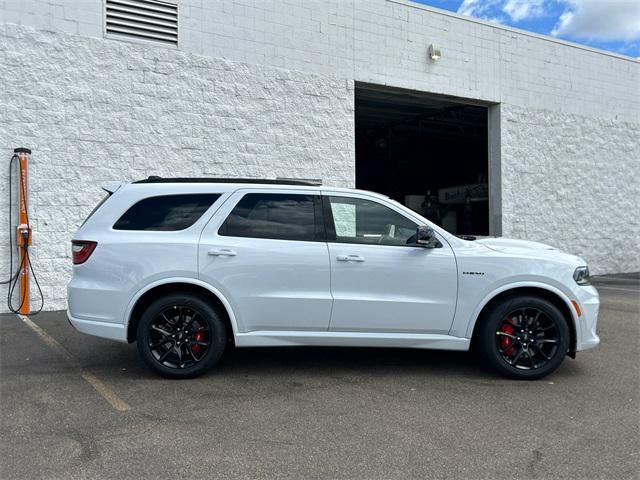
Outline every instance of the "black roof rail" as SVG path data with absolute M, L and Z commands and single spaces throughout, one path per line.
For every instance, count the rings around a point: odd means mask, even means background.
M 235 183 L 258 184 L 287 185 L 312 186 L 319 186 L 322 184 L 321 180 L 295 179 L 284 178 L 270 179 L 246 178 L 230 178 L 226 177 L 220 178 L 183 177 L 167 178 L 156 176 L 149 176 L 147 179 L 135 181 L 134 184 L 165 183 Z

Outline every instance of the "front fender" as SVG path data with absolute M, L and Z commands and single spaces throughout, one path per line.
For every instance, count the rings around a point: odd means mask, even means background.
M 505 284 L 495 288 L 485 295 L 479 303 L 473 308 L 464 332 L 459 333 L 466 338 L 471 338 L 476 324 L 484 307 L 494 298 L 498 295 L 504 292 L 520 288 L 535 288 L 545 290 L 555 295 L 563 301 L 571 313 L 572 321 L 577 335 L 580 336 L 580 324 L 579 319 L 568 294 L 556 286 L 540 281 L 518 281 Z M 456 321 L 454 321 L 454 327 L 450 332 L 451 335 L 455 335 Z

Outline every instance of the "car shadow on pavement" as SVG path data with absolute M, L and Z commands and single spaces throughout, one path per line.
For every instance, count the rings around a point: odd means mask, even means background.
M 418 375 L 480 381 L 478 382 L 501 380 L 512 382 L 498 375 L 484 366 L 474 351 L 462 352 L 419 349 L 336 347 L 282 347 L 236 348 L 230 345 L 217 365 L 200 377 L 201 379 L 247 376 L 283 377 L 339 375 L 343 376 L 358 375 L 383 377 L 388 376 L 409 378 Z M 140 359 L 135 344 L 126 345 L 97 339 L 92 341 L 104 344 L 87 350 L 78 356 L 84 368 L 100 373 L 103 378 L 125 377 L 131 380 L 139 379 L 162 380 L 157 374 L 146 368 Z M 563 364 L 552 376 L 558 378 L 581 375 L 579 363 L 567 357 Z
M 363 374 L 382 376 L 407 376 L 422 375 L 445 376 L 449 379 L 457 378 L 474 379 L 479 381 L 505 379 L 484 366 L 476 353 L 472 351 L 464 352 L 417 349 L 382 348 L 328 347 L 271 347 L 269 348 L 228 348 L 220 362 L 210 373 L 222 375 L 240 373 L 289 375 L 295 372 L 318 374 L 326 373 Z M 571 358 L 566 358 L 564 364 L 552 375 L 556 378 L 580 374 L 577 364 Z
M 452 373 L 456 371 L 481 370 L 480 366 L 474 365 L 475 357 L 471 352 L 459 352 L 428 350 L 388 348 L 324 347 L 284 347 L 254 348 L 231 348 L 226 351 L 219 368 L 227 371 L 251 369 L 256 372 L 278 370 L 286 371 L 295 370 L 309 370 L 313 371 L 330 370 L 360 371 L 365 370 L 377 371 L 381 370 L 400 371 L 408 369 L 446 370 Z
M 336 347 L 282 347 L 242 348 L 228 347 L 218 364 L 200 378 L 245 375 L 259 376 L 263 375 L 294 376 L 298 374 L 312 375 L 333 374 L 339 373 L 347 375 L 351 374 L 390 375 L 397 376 L 421 374 L 446 375 L 450 377 L 495 377 L 492 373 L 484 368 L 472 352 L 459 352 L 407 349 Z M 112 348 L 95 349 L 91 355 L 83 355 L 82 363 L 89 369 L 98 368 L 102 376 L 122 376 L 152 379 L 159 379 L 159 376 L 145 367 L 137 356 L 135 345 L 112 344 Z

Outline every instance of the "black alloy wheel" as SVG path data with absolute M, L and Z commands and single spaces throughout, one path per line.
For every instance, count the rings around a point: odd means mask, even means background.
M 182 369 L 189 368 L 203 359 L 211 345 L 210 338 L 211 330 L 208 322 L 202 313 L 192 307 L 184 305 L 174 305 L 163 310 L 156 316 L 149 327 L 148 346 L 156 361 L 167 367 Z
M 540 309 L 523 307 L 506 315 L 496 332 L 496 347 L 504 360 L 510 365 L 516 368 L 526 370 L 533 370 L 543 367 L 553 358 L 557 351 L 560 342 L 559 335 L 559 330 L 551 318 Z
M 562 313 L 554 304 L 543 298 L 526 295 L 505 298 L 497 303 L 481 318 L 474 342 L 486 364 L 499 373 L 507 377 L 517 379 L 537 379 L 545 376 L 557 369 L 564 359 L 569 348 L 570 340 L 570 333 L 567 321 Z
M 174 294 L 159 299 L 152 303 L 143 314 L 139 323 L 137 335 L 138 349 L 145 363 L 157 373 L 170 378 L 187 378 L 194 377 L 203 373 L 214 365 L 223 353 L 226 342 L 226 333 L 221 314 L 206 301 L 192 294 Z

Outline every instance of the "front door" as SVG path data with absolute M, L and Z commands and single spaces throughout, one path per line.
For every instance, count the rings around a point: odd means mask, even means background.
M 199 248 L 199 263 L 200 279 L 217 288 L 231 304 L 240 332 L 286 330 L 327 331 L 331 309 L 329 257 L 321 217 L 321 199 L 317 191 L 283 191 L 248 189 L 236 192 L 221 208 L 202 233 Z
M 448 334 L 453 320 L 457 294 L 457 269 L 453 251 L 441 236 L 442 248 L 427 248 L 411 245 L 411 237 L 416 233 L 417 223 L 391 203 L 363 195 L 323 192 L 331 270 L 331 290 L 334 299 L 330 326 L 330 331 L 417 333 Z

